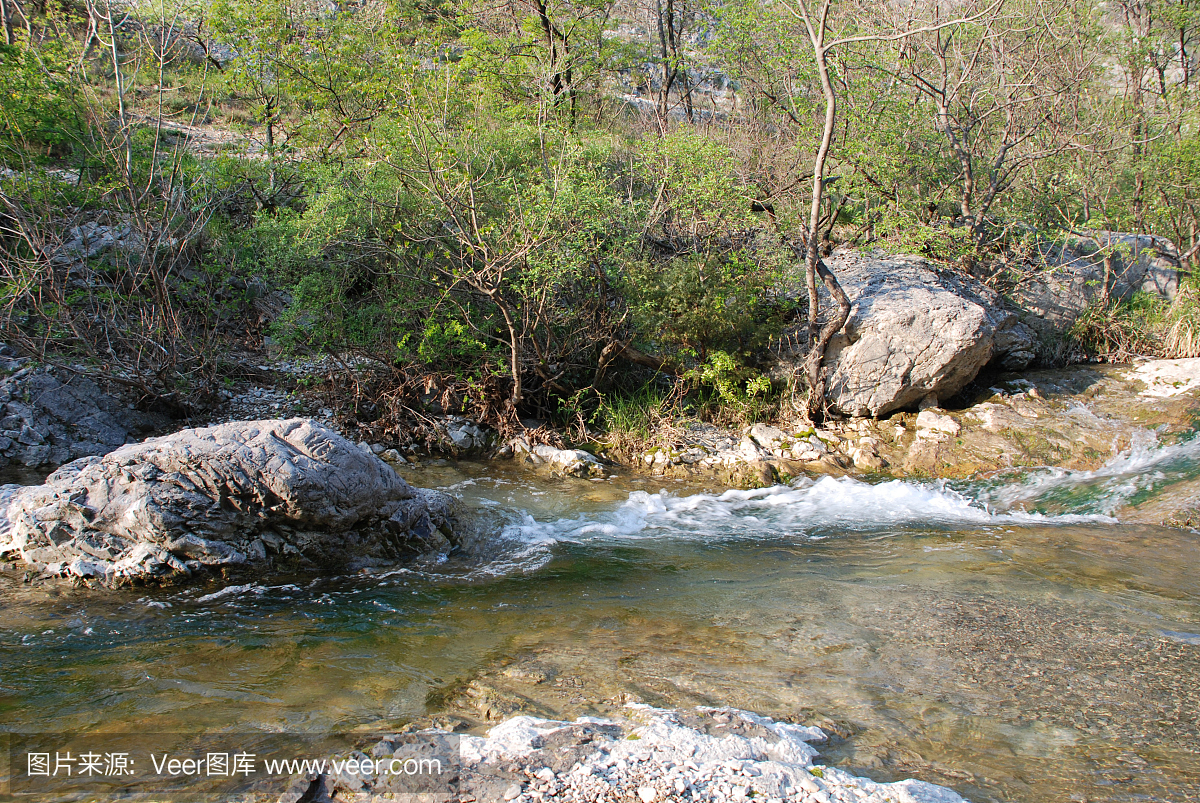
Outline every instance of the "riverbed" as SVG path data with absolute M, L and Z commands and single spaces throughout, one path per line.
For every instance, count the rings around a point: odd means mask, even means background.
M 956 484 L 823 478 L 753 491 L 728 491 L 636 476 L 594 481 L 540 477 L 504 463 L 429 463 L 404 472 L 413 484 L 449 490 L 489 534 L 479 549 L 435 563 L 349 577 L 284 577 L 261 583 L 107 592 L 0 581 L 0 730 L 55 731 L 96 729 L 140 732 L 389 730 L 415 722 L 478 732 L 517 712 L 560 718 L 616 712 L 629 701 L 662 706 L 727 705 L 826 729 L 822 761 L 881 781 L 912 777 L 951 787 L 972 801 L 1177 800 L 1200 796 L 1200 535 L 1193 531 L 1120 523 L 1123 511 L 1200 477 L 1200 441 L 1143 444 L 1096 472 L 1033 471 Z

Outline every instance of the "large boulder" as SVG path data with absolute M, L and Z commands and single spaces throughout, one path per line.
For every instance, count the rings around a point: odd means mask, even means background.
M 411 487 L 380 459 L 311 419 L 239 422 L 185 431 L 120 448 L 104 456 L 79 459 L 52 473 L 41 487 L 4 486 L 0 493 L 0 555 L 18 556 L 33 568 L 52 575 L 91 577 L 109 585 L 130 581 L 173 580 L 212 568 L 231 566 L 353 568 L 384 563 L 408 555 L 449 550 L 453 533 L 449 496 Z
M 871 255 L 842 251 L 827 260 L 853 305 L 843 333 L 832 341 L 825 357 L 830 371 L 826 398 L 833 411 L 852 416 L 879 416 L 914 405 L 931 394 L 943 399 L 958 393 L 986 365 L 994 361 L 1007 370 L 1021 370 L 1035 358 L 1035 337 L 992 291 L 970 278 L 936 269 L 920 257 Z
M 1115 232 L 1097 231 L 1085 236 L 1070 235 L 1063 240 L 1043 244 L 1040 249 L 1040 263 L 1024 275 L 1012 294 L 1013 300 L 1028 312 L 1024 321 L 1044 335 L 1061 334 L 1069 329 L 1085 309 L 1101 300 L 1107 287 L 1108 298 L 1128 302 L 1136 292 L 1142 291 L 1167 299 L 1173 299 L 1180 285 L 1180 263 L 1178 251 L 1174 244 L 1162 237 Z

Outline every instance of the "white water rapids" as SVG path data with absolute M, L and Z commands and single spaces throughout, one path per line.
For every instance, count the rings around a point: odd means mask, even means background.
M 669 491 L 634 491 L 615 508 L 550 520 L 539 520 L 522 510 L 502 530 L 500 539 L 508 548 L 505 555 L 483 571 L 498 575 L 518 569 L 532 570 L 544 565 L 554 544 L 657 539 L 697 539 L 722 541 L 745 539 L 813 541 L 847 532 L 930 531 L 969 528 L 1119 523 L 1113 515 L 1138 494 L 1200 473 L 1200 437 L 1162 446 L 1148 436 L 1095 471 L 1041 470 L 999 481 L 969 483 L 890 481 L 872 484 L 848 477 L 803 478 L 788 486 L 710 494 L 677 495 Z

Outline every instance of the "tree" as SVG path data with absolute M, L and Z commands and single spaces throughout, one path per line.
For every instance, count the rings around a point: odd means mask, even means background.
M 960 170 L 959 215 L 981 241 L 986 235 L 986 219 L 993 206 L 1023 170 L 1037 160 L 1056 155 L 1089 137 L 1079 113 L 1079 88 L 1092 76 L 1096 58 L 1090 9 L 1064 0 L 1008 0 L 1004 13 L 986 13 L 971 22 L 907 38 L 899 56 L 904 73 L 894 73 L 931 101 L 937 129 L 942 133 Z
M 558 114 L 570 128 L 577 124 L 581 88 L 594 78 L 601 65 L 605 42 L 603 35 L 614 0 L 507 0 L 494 7 L 480 7 L 467 3 L 460 5 L 466 59 L 492 89 L 500 92 L 509 101 L 532 101 L 543 124 Z
M 997 0 L 988 8 L 944 22 L 934 21 L 914 27 L 912 19 L 903 20 L 902 29 L 891 32 L 865 33 L 838 38 L 830 35 L 832 0 L 822 0 L 820 6 L 810 7 L 808 0 L 783 0 L 782 5 L 791 16 L 802 22 L 815 65 L 824 103 L 824 110 L 820 141 L 813 159 L 811 175 L 812 185 L 808 219 L 802 230 L 803 252 L 809 303 L 808 328 L 809 351 L 804 367 L 809 389 L 808 414 L 815 421 L 824 416 L 825 378 L 821 369 L 828 343 L 848 319 L 851 306 L 836 277 L 821 258 L 819 239 L 823 198 L 827 185 L 831 180 L 826 171 L 837 119 L 837 96 L 831 78 L 831 63 L 837 50 L 852 44 L 871 42 L 900 42 L 922 34 L 934 33 L 980 19 L 997 11 L 1004 0 Z M 818 275 L 837 305 L 837 311 L 818 332 L 819 311 Z M 794 98 L 788 97 L 787 103 L 794 106 Z

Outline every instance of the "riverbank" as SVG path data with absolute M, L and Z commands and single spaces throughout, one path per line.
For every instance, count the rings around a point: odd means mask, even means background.
M 642 450 L 613 449 L 602 433 L 574 444 L 542 422 L 526 422 L 541 429 L 507 441 L 483 425 L 461 416 L 432 414 L 408 429 L 380 426 L 337 410 L 328 397 L 306 388 L 304 380 L 330 367 L 322 362 L 286 361 L 258 366 L 269 382 L 250 382 L 223 393 L 221 404 L 200 424 L 304 416 L 329 425 L 397 466 L 447 459 L 500 459 L 543 473 L 599 480 L 618 474 L 670 479 L 705 488 L 756 488 L 824 475 L 923 480 L 998 476 L 1036 469 L 1095 470 L 1124 450 L 1188 437 L 1200 421 L 1200 358 L 1144 361 L 1128 365 L 1085 365 L 982 376 L 944 408 L 929 398 L 920 410 L 895 412 L 883 418 L 833 419 L 815 428 L 802 419 L 766 422 L 731 430 L 686 417 L 673 418 L 645 436 Z M 99 454 L 107 450 L 97 428 L 111 440 L 133 440 L 138 436 L 110 425 L 103 410 L 124 411 L 137 425 L 171 431 L 170 419 L 161 414 L 151 420 L 85 381 L 58 382 L 53 375 L 19 367 L 6 381 L 25 432 L 11 432 L 14 455 L 8 471 L 13 478 L 45 475 L 47 468 L 20 468 L 20 455 L 32 454 L 35 467 L 44 452 Z M 1196 526 L 1197 490 L 1184 487 L 1146 507 L 1123 511 L 1130 520 L 1173 526 Z M 63 399 L 86 398 L 88 407 L 70 429 L 60 425 Z M 44 429 L 48 446 L 29 443 Z M 34 379 L 38 387 L 21 385 L 22 376 Z M 567 445 L 565 449 L 552 448 L 546 441 Z
M 461 418 L 443 418 L 444 434 L 423 450 L 410 443 L 377 443 L 377 450 L 401 448 L 412 462 L 474 456 L 506 460 L 540 473 L 601 481 L 618 473 L 672 480 L 703 488 L 763 488 L 807 477 L 847 476 L 876 481 L 890 479 L 925 481 L 1015 477 L 1032 470 L 1096 471 L 1120 454 L 1193 437 L 1200 420 L 1200 358 L 1145 361 L 1127 365 L 1083 365 L 995 375 L 981 379 L 959 396 L 954 407 L 941 408 L 931 401 L 918 411 L 900 411 L 886 417 L 831 420 L 816 428 L 803 420 L 764 422 L 729 431 L 698 420 L 677 419 L 645 438 L 652 447 L 632 453 L 610 449 L 602 435 L 561 450 L 520 438 L 505 443 L 483 427 Z M 1197 489 L 1186 484 L 1162 498 L 1109 511 L 1125 520 L 1169 526 L 1195 526 L 1199 505 Z M 459 433 L 466 427 L 475 433 L 475 441 Z

